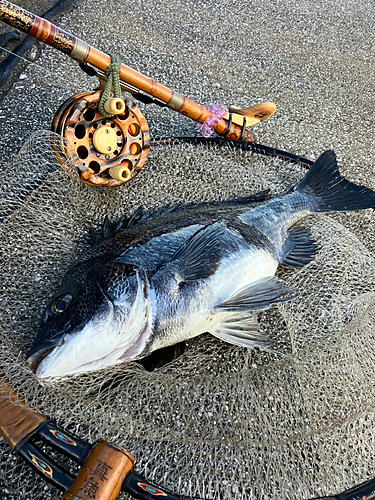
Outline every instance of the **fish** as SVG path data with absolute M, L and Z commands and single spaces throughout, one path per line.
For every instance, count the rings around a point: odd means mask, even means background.
M 126 362 L 141 360 L 161 349 L 186 341 L 207 332 L 223 341 L 244 348 L 268 348 L 270 340 L 259 327 L 256 314 L 273 306 L 295 299 L 299 292 L 275 275 L 280 265 L 299 269 L 314 261 L 319 248 L 309 230 L 299 225 L 293 229 L 293 225 L 310 214 L 361 210 L 375 207 L 375 192 L 369 188 L 352 183 L 340 174 L 334 151 L 330 150 L 320 155 L 302 180 L 284 196 L 272 197 L 266 192 L 226 202 L 201 203 L 144 213 L 139 210 L 130 218 L 124 218 L 114 225 L 105 221 L 103 238 L 98 240 L 65 275 L 59 288 L 44 311 L 38 335 L 26 359 L 39 379 L 54 379 L 102 369 Z

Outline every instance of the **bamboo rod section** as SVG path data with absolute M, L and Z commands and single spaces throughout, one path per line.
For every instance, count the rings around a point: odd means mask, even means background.
M 111 57 L 90 46 L 85 42 L 47 21 L 5 0 L 0 0 L 0 20 L 26 33 L 32 37 L 65 53 L 80 63 L 85 62 L 105 72 L 111 63 Z M 140 73 L 122 63 L 120 77 L 121 81 L 138 89 L 162 101 L 170 108 L 199 123 L 203 123 L 211 116 L 211 112 L 183 95 Z M 227 119 L 222 119 L 213 127 L 216 133 L 228 139 L 241 139 L 254 143 L 254 135 L 235 123 L 229 123 Z

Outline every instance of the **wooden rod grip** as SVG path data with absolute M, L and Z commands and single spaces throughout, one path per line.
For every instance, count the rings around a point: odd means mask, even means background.
M 125 477 L 133 468 L 135 461 L 133 455 L 120 446 L 102 439 L 100 439 L 92 450 L 71 487 L 65 492 L 64 497 L 65 500 L 97 500 L 115 500 L 120 493 L 123 481 Z
M 47 420 L 47 418 L 27 407 L 26 403 L 21 399 L 8 382 L 4 379 L 0 379 L 0 432 L 5 441 L 14 449 L 25 438 Z

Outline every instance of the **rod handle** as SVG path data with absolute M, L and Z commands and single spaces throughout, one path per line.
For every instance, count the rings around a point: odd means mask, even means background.
M 135 463 L 135 459 L 132 454 L 120 446 L 103 439 L 100 439 L 94 447 L 87 458 L 74 482 L 65 493 L 63 498 L 66 500 L 98 500 L 115 500 L 120 493 L 123 481 L 125 477 L 132 469 Z

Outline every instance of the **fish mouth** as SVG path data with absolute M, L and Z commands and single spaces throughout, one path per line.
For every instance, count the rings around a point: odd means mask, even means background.
M 58 337 L 60 338 L 53 339 L 46 341 L 41 344 L 34 345 L 30 350 L 27 356 L 26 360 L 30 367 L 35 374 L 41 362 L 59 345 L 64 344 L 64 337 Z
M 59 378 L 60 379 L 80 373 L 84 371 L 93 371 L 97 363 L 102 363 L 106 359 L 105 355 L 100 356 L 100 348 L 103 347 L 105 352 L 105 346 L 102 341 L 93 351 L 94 357 L 88 356 L 85 360 L 85 354 L 90 353 L 90 340 L 96 334 L 100 336 L 104 332 L 109 328 L 113 320 L 113 316 L 114 304 L 107 294 L 101 290 L 103 296 L 105 300 L 97 310 L 99 313 L 88 321 L 84 321 L 74 328 L 60 333 L 54 337 L 36 345 L 31 349 L 27 360 L 30 366 L 38 378 L 47 380 Z M 99 355 L 97 359 L 94 358 L 98 353 Z
M 130 303 L 126 300 L 114 302 L 109 294 L 99 286 L 104 300 L 89 320 L 82 322 L 72 329 L 61 332 L 53 332 L 54 337 L 47 339 L 41 339 L 40 343 L 35 343 L 28 355 L 28 363 L 39 379 L 45 379 L 63 378 L 86 372 L 90 372 L 110 367 L 123 361 L 122 357 L 124 353 L 135 348 L 136 352 L 131 356 L 131 360 L 139 356 L 146 342 L 147 336 L 151 329 L 151 309 L 147 299 L 148 283 L 144 278 L 142 272 L 137 272 L 137 287 L 134 299 Z

